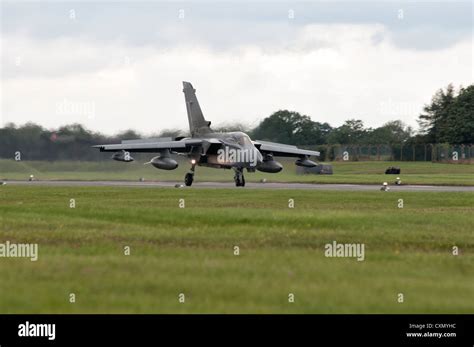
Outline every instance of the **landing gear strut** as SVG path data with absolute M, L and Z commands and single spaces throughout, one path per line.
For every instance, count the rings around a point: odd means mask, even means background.
M 245 185 L 245 179 L 243 173 L 243 168 L 235 168 L 235 173 L 234 177 L 235 185 L 238 187 L 244 187 Z
M 190 172 L 186 173 L 184 180 L 186 186 L 191 186 L 193 182 L 195 169 L 196 163 L 196 162 L 194 159 L 191 161 L 192 165 Z

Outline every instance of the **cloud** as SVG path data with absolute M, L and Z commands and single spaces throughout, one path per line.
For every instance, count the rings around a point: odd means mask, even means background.
M 472 34 L 472 1 L 466 0 L 457 1 L 407 0 L 362 1 L 358 0 L 342 1 L 284 2 L 271 0 L 265 1 L 247 1 L 243 4 L 232 1 L 215 2 L 197 1 L 180 2 L 172 1 L 142 1 L 138 2 L 90 1 L 62 1 L 46 2 L 0 2 L 0 9 L 3 13 L 1 27 L 3 33 L 9 34 L 21 32 L 38 39 L 49 39 L 63 37 L 74 39 L 81 37 L 106 42 L 113 41 L 119 38 L 129 45 L 151 45 L 155 47 L 173 47 L 176 42 L 208 45 L 216 49 L 227 48 L 242 44 L 253 44 L 261 46 L 270 43 L 285 44 L 298 28 L 312 24 L 382 24 L 393 33 L 397 46 L 418 49 L 442 48 Z M 290 10 L 294 18 L 289 19 Z
M 472 43 L 470 38 L 459 40 L 448 46 L 429 50 L 404 49 L 395 44 L 394 32 L 382 24 L 309 24 L 288 30 L 284 43 L 261 44 L 243 43 L 220 49 L 201 43 L 179 42 L 162 47 L 151 45 L 135 45 L 123 40 L 95 40 L 88 37 L 64 37 L 41 39 L 21 34 L 9 33 L 2 35 L 2 47 L 9 47 L 2 54 L 2 121 L 21 123 L 32 121 L 50 127 L 78 121 L 93 129 L 113 133 L 123 129 L 134 128 L 149 133 L 168 128 L 187 128 L 187 121 L 181 82 L 186 79 L 195 85 L 204 114 L 215 124 L 237 121 L 253 125 L 276 110 L 286 108 L 310 115 L 314 120 L 338 125 L 348 118 L 363 119 L 368 126 L 377 126 L 392 119 L 401 119 L 411 125 L 416 125 L 417 114 L 435 91 L 451 82 L 466 85 L 472 83 Z

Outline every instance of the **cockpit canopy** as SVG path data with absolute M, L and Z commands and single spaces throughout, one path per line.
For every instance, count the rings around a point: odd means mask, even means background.
M 247 147 L 252 145 L 251 138 L 250 140 L 249 136 L 242 132 L 232 132 L 227 134 L 229 136 L 225 139 L 227 140 L 231 142 L 232 142 L 244 147 Z

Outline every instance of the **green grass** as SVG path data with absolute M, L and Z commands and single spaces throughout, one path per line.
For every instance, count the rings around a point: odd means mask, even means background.
M 271 174 L 258 172 L 246 174 L 246 180 L 250 182 L 257 182 L 264 178 L 271 182 L 349 183 L 380 184 L 386 180 L 393 181 L 395 176 L 384 174 L 385 169 L 390 166 L 399 166 L 403 172 L 400 176 L 404 184 L 453 185 L 474 185 L 474 165 L 466 164 L 453 164 L 422 162 L 332 162 L 334 175 L 297 175 L 294 160 L 282 160 L 285 169 L 277 174 Z M 37 179 L 44 180 L 129 180 L 136 181 L 141 177 L 153 181 L 181 181 L 190 166 L 187 162 L 181 160 L 179 168 L 173 171 L 158 170 L 149 165 L 143 165 L 142 162 L 122 163 L 109 160 L 101 162 L 78 162 L 68 161 L 50 162 L 22 161 L 18 162 L 2 159 L 0 163 L 0 179 L 15 179 L 26 180 L 32 173 Z M 232 170 L 222 170 L 198 167 L 195 178 L 196 182 L 201 181 L 223 181 L 232 182 L 233 174 Z
M 272 190 L 95 188 L 21 187 L 0 185 L 0 241 L 39 243 L 39 259 L 36 263 L 26 259 L 0 258 L 0 313 L 320 313 L 474 313 L 474 210 L 474 193 L 401 192 L 397 193 Z M 365 244 L 365 260 L 360 262 L 353 258 L 328 258 L 324 256 L 324 245 L 333 241 Z M 186 293 L 186 304 L 178 303 L 178 293 Z M 451 255 L 453 244 L 460 248 L 460 256 Z M 123 255 L 123 246 L 131 246 L 131 256 Z M 68 303 L 69 293 L 76 293 L 77 302 Z M 397 293 L 404 293 L 405 303 L 397 303 Z M 288 303 L 288 293 L 295 293 L 295 303 Z M 240 256 L 235 256 L 232 250 L 235 245 L 240 246 Z M 76 209 L 68 208 L 71 197 L 76 200 Z M 396 208 L 399 198 L 404 199 L 404 209 Z M 288 208 L 289 198 L 295 199 L 295 209 Z M 179 199 L 185 199 L 185 209 L 178 208 Z

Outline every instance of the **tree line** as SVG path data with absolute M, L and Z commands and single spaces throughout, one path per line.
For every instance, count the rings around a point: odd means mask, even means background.
M 372 145 L 377 144 L 425 144 L 429 143 L 470 144 L 474 143 L 474 84 L 466 88 L 460 87 L 458 93 L 451 83 L 444 89 L 437 90 L 430 103 L 424 106 L 423 113 L 419 115 L 418 122 L 420 126 L 420 131 L 415 133 L 412 128 L 406 125 L 400 120 L 391 121 L 377 128 L 366 128 L 361 119 L 349 119 L 342 125 L 338 127 L 332 127 L 327 123 L 322 123 L 314 121 L 309 117 L 300 113 L 283 110 L 278 111 L 266 118 L 251 132 L 254 138 L 298 145 L 347 144 L 355 145 L 360 144 Z
M 474 144 L 474 84 L 466 88 L 460 87 L 457 92 L 451 83 L 444 89 L 438 90 L 419 116 L 420 131 L 416 132 L 400 120 L 391 121 L 377 128 L 366 127 L 361 119 L 349 119 L 337 128 L 329 124 L 314 121 L 308 116 L 294 111 L 280 110 L 263 119 L 254 129 L 248 129 L 244 125 L 234 124 L 215 128 L 216 131 L 245 131 L 254 139 L 265 140 L 303 146 L 325 145 L 329 144 L 354 145 L 362 144 L 367 145 L 389 144 L 387 145 L 440 143 L 461 144 Z M 0 129 L 0 158 L 13 158 L 16 152 L 23 154 L 23 159 L 36 160 L 101 160 L 104 154 L 90 148 L 92 145 L 118 142 L 123 139 L 136 139 L 144 136 L 131 129 L 112 136 L 89 130 L 78 124 L 72 124 L 53 129 L 47 129 L 31 122 L 21 126 L 10 123 Z M 173 137 L 186 134 L 179 130 L 165 130 L 151 137 Z

